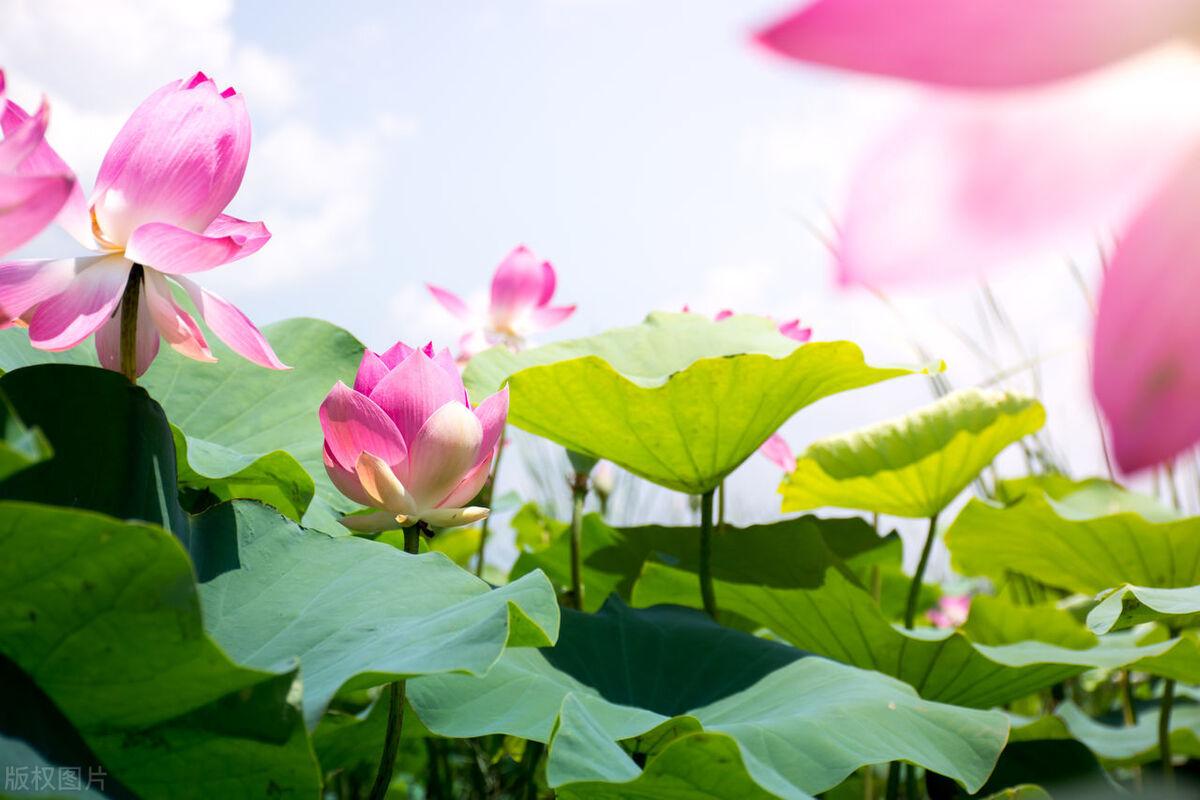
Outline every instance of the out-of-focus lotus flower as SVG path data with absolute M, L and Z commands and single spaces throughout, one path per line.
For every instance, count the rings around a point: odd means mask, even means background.
M 1166 461 L 1200 440 L 1200 313 L 1200 228 L 1191 219 L 1200 202 L 1200 104 L 1187 102 L 1200 78 L 1200 61 L 1195 46 L 1200 28 L 1200 4 L 1186 0 L 1048 0 L 1034 4 L 997 0 L 817 0 L 760 33 L 757 40 L 782 55 L 805 61 L 918 82 L 935 88 L 914 119 L 899 127 L 860 169 L 839 227 L 838 258 L 842 282 L 880 286 L 985 270 L 1035 254 L 1054 255 L 1082 239 L 1116 230 L 1119 236 L 1102 287 L 1094 340 L 1093 387 L 1111 428 L 1113 452 L 1122 470 L 1133 471 Z
M 592 487 L 596 494 L 603 499 L 609 498 L 614 490 L 615 486 L 615 471 L 613 465 L 607 461 L 601 461 L 594 469 L 591 474 Z
M 44 99 L 36 114 L 30 116 L 14 103 L 6 100 L 6 84 L 4 72 L 0 69 L 0 109 L 6 110 L 11 106 L 13 114 L 23 120 L 18 124 L 3 127 L 4 136 L 0 143 L 0 256 L 24 244 L 54 220 L 73 189 L 75 180 L 71 172 L 58 169 L 35 156 L 48 127 L 50 111 L 48 103 Z
M 486 480 L 505 424 L 508 407 L 507 387 L 485 399 L 475 410 L 470 407 L 460 374 L 448 349 L 434 354 L 432 343 L 416 350 L 399 342 L 381 355 L 365 351 L 352 389 L 339 382 L 324 400 L 319 413 L 325 439 L 324 462 L 332 482 L 349 498 L 376 511 L 342 518 L 344 525 L 367 533 L 424 523 L 437 527 L 466 525 L 486 517 L 489 510 L 465 505 L 479 493 Z
M 473 309 L 464 299 L 442 288 L 427 283 L 428 290 L 443 307 L 469 327 L 459 344 L 466 358 L 492 345 L 502 344 L 513 349 L 522 348 L 528 336 L 555 326 L 566 320 L 575 311 L 576 305 L 562 306 L 550 305 L 556 286 L 556 272 L 550 263 L 539 258 L 522 244 L 514 249 L 498 266 L 493 276 L 489 303 L 486 309 Z
M 787 441 L 778 433 L 773 433 L 759 449 L 759 453 L 778 466 L 786 473 L 792 473 L 796 468 L 796 458 Z
M 101 364 L 120 370 L 120 325 L 123 296 L 131 276 L 141 275 L 137 323 L 137 374 L 143 374 L 157 353 L 160 337 L 186 356 L 204 361 L 215 360 L 198 323 L 174 301 L 171 282 L 183 287 L 214 334 L 240 355 L 267 368 L 286 369 L 258 329 L 232 304 L 194 283 L 189 276 L 250 255 L 262 247 L 271 236 L 262 222 L 246 222 L 221 213 L 239 188 L 247 163 L 252 132 L 243 100 L 231 87 L 222 91 L 201 72 L 188 79 L 167 84 L 142 103 L 122 128 L 105 156 L 90 200 L 75 184 L 58 220 L 75 239 L 97 254 L 81 258 L 0 263 L 0 323 L 26 322 L 32 346 L 55 352 L 73 347 L 94 333 Z M 25 163 L 42 172 L 70 175 L 70 171 L 49 145 L 41 141 Z M 26 127 L 30 118 L 10 102 L 0 122 L 7 137 Z
M 969 615 L 971 600 L 970 595 L 960 596 L 942 596 L 939 600 L 937 607 L 928 611 L 927 616 L 931 623 L 938 628 L 952 628 L 960 626 L 965 623 Z
M 784 321 L 778 324 L 778 329 L 781 334 L 798 342 L 806 342 L 812 339 L 812 329 L 808 327 L 802 327 L 799 318 Z M 728 309 L 722 309 L 713 317 L 716 322 L 734 316 L 734 311 Z M 766 317 L 774 322 L 774 318 Z M 687 311 L 686 305 L 683 310 Z

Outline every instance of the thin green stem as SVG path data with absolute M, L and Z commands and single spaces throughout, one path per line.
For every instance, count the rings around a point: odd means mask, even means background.
M 545 747 L 540 741 L 527 741 L 522 761 L 527 800 L 537 800 L 538 789 L 537 780 L 537 769 Z
M 906 793 L 906 800 L 918 800 L 919 797 L 916 767 L 912 764 L 905 764 L 904 766 Z
M 584 604 L 584 587 L 582 569 L 582 528 L 584 504 L 588 490 L 588 474 L 576 472 L 572 488 L 573 498 L 573 506 L 570 533 L 571 559 L 571 600 L 573 607 L 579 610 L 583 610 Z
M 1163 692 L 1160 702 L 1160 713 L 1158 723 L 1158 741 L 1164 779 L 1168 789 L 1173 791 L 1175 784 L 1175 779 L 1171 748 L 1170 727 L 1176 684 L 1175 679 L 1165 679 L 1163 686 Z
M 717 616 L 717 608 L 713 586 L 711 561 L 712 557 L 713 511 L 714 490 L 710 490 L 701 495 L 701 517 L 699 563 L 699 572 L 700 588 L 704 609 L 714 620 Z
M 490 508 L 502 456 L 504 452 L 507 431 L 506 427 L 501 433 L 492 470 L 492 473 L 480 494 L 480 503 L 485 507 Z M 477 576 L 482 578 L 485 564 L 485 550 L 490 528 L 490 514 L 482 520 L 475 572 Z
M 890 762 L 888 769 L 886 792 L 886 800 L 898 800 L 901 777 L 901 762 Z
M 723 534 L 725 530 L 726 510 L 726 490 L 725 483 L 723 480 L 719 485 L 717 495 L 717 530 L 718 534 Z
M 910 629 L 914 627 L 917 607 L 922 583 L 935 540 L 938 515 L 934 514 L 930 519 L 928 532 L 922 550 L 920 558 L 909 589 L 904 620 L 905 628 Z
M 139 300 L 140 290 L 143 279 L 143 266 L 135 263 L 131 268 L 120 304 L 120 321 L 119 336 L 120 368 L 122 373 L 132 384 L 137 382 L 137 325 L 139 313 Z
M 398 751 L 403 724 L 406 689 L 406 681 L 400 680 L 388 684 L 389 711 L 382 754 L 374 782 L 368 796 L 368 800 L 383 800 L 388 792 Z M 421 532 L 426 529 L 424 523 L 419 523 L 404 530 L 405 552 L 412 554 L 418 554 Z

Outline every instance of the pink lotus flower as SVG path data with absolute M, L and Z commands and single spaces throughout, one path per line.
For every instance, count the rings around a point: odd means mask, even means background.
M 806 342 L 812 339 L 812 329 L 807 327 L 802 327 L 799 319 L 791 319 L 778 324 L 779 333 L 798 342 Z M 714 321 L 720 321 L 735 315 L 733 311 L 728 309 L 721 309 L 714 317 Z M 768 316 L 767 319 L 775 320 Z M 686 305 L 684 310 L 687 311 Z
M 960 626 L 968 620 L 971 601 L 971 597 L 967 595 L 961 596 L 942 596 L 939 600 L 937 608 L 927 611 L 927 617 L 936 628 L 952 628 Z
M 13 102 L 7 101 L 5 75 L 0 70 L 0 108 L 5 116 L 11 114 L 23 121 L 11 126 L 4 125 L 4 137 L 0 142 L 0 256 L 24 244 L 49 224 L 59 212 L 74 187 L 74 176 L 68 171 L 56 169 L 37 157 L 38 147 L 42 144 L 49 121 L 49 106 L 44 100 L 37 113 L 31 117 Z
M 540 259 L 522 244 L 514 249 L 500 264 L 493 275 L 489 305 L 486 310 L 474 309 L 460 297 L 442 288 L 427 283 L 428 290 L 443 307 L 470 327 L 459 343 L 464 355 L 468 357 L 492 345 L 501 344 L 513 349 L 521 348 L 529 335 L 554 327 L 569 318 L 577 306 L 550 306 L 556 286 L 556 273 L 551 264 Z
M 1115 229 L 1119 235 L 1102 287 L 1094 339 L 1093 388 L 1110 425 L 1115 459 L 1128 472 L 1166 461 L 1200 439 L 1200 313 L 1200 228 L 1193 219 L 1200 202 L 1200 105 L 1189 101 L 1200 74 L 1195 44 L 1200 27 L 1200 6 L 1191 0 L 1049 0 L 1036 3 L 986 0 L 816 0 L 760 33 L 757 40 L 782 56 L 932 86 L 921 112 L 896 130 L 860 168 L 839 226 L 838 262 L 842 282 L 881 286 L 991 269 L 1031 255 L 1058 256 L 1069 246 Z
M 438 528 L 469 524 L 487 516 L 488 509 L 464 506 L 479 493 L 486 480 L 505 424 L 508 407 L 507 386 L 471 410 L 460 374 L 448 349 L 434 355 L 432 344 L 415 350 L 400 342 L 381 355 L 365 351 L 352 389 L 339 382 L 327 396 L 319 411 L 325 438 L 324 461 L 331 480 L 346 497 L 377 511 L 343 518 L 343 523 L 356 531 L 371 532 L 412 526 L 420 521 Z
M 759 453 L 778 466 L 786 473 L 792 473 L 796 468 L 796 457 L 785 439 L 778 433 L 773 433 L 759 449 Z
M 120 369 L 120 324 L 122 296 L 132 275 L 142 274 L 137 323 L 137 374 L 143 374 L 157 354 L 160 337 L 186 356 L 203 361 L 215 360 L 198 323 L 174 301 L 171 281 L 183 287 L 214 334 L 240 355 L 267 368 L 286 369 L 258 329 L 232 304 L 195 284 L 188 276 L 253 254 L 271 238 L 262 222 L 246 222 L 221 213 L 239 188 L 247 163 L 252 131 L 242 98 L 231 88 L 221 91 L 201 72 L 187 80 L 173 82 L 156 91 L 135 110 L 106 153 L 90 201 L 75 184 L 58 221 L 95 256 L 0 263 L 0 323 L 27 322 L 32 346 L 51 351 L 70 349 L 94 333 L 101 364 L 110 369 Z M 41 141 L 26 163 L 49 174 L 73 174 L 49 145 Z M 30 119 L 10 102 L 0 120 L 6 136 L 15 136 Z

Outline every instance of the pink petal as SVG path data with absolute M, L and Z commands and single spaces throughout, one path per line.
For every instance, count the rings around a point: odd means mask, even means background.
M 472 468 L 450 494 L 437 504 L 440 507 L 453 508 L 462 506 L 469 502 L 477 496 L 489 477 L 494 458 L 494 451 L 488 451 L 484 458 L 476 466 Z
M 6 325 L 17 319 L 25 316 L 27 312 L 41 302 L 65 291 L 80 271 L 100 259 L 96 257 L 83 259 L 29 260 L 13 261 L 0 264 L 0 324 Z
M 546 265 L 524 246 L 517 246 L 496 269 L 491 286 L 490 314 L 494 317 L 507 318 L 525 309 L 532 308 L 543 302 L 544 291 L 547 278 Z M 548 275 L 553 281 L 553 269 Z
M 371 505 L 372 501 L 359 482 L 358 476 L 354 471 L 346 469 L 340 465 L 330 451 L 327 441 L 323 450 L 323 458 L 327 473 L 335 487 L 344 495 L 358 504 L 366 506 Z
M 478 507 L 458 508 L 445 507 L 429 510 L 423 514 L 424 521 L 436 528 L 447 528 L 473 524 L 479 522 L 489 516 L 490 510 Z
M 504 431 L 509 405 L 509 391 L 506 384 L 501 390 L 486 398 L 474 409 L 474 413 L 481 423 L 483 434 L 480 447 L 480 460 L 490 459 Z
M 356 468 L 359 456 L 364 452 L 370 452 L 393 466 L 405 460 L 408 450 L 405 441 L 390 418 L 369 398 L 351 389 L 339 381 L 328 394 L 319 409 L 319 417 L 324 435 L 326 450 L 335 463 L 343 469 L 353 472 Z
M 468 305 L 458 296 L 446 290 L 431 284 L 426 284 L 428 290 L 435 299 L 448 311 L 453 315 L 463 321 L 471 321 L 473 314 Z
M 92 200 L 96 221 L 105 240 L 121 247 L 139 226 L 152 222 L 168 223 L 198 233 L 203 232 L 236 194 L 245 171 L 251 139 L 250 122 L 241 95 L 224 96 L 212 81 L 198 73 L 192 80 L 171 82 L 150 96 L 135 111 L 115 139 L 103 161 Z
M 529 315 L 529 328 L 531 332 L 543 331 L 560 324 L 572 315 L 576 309 L 576 305 L 558 307 L 545 306 L 533 309 Z
M 52 222 L 59 213 L 74 187 L 73 176 L 25 176 L 0 174 L 0 256 L 26 243 Z
M 159 351 L 160 341 L 159 332 L 155 326 L 146 303 L 140 301 L 138 311 L 136 354 L 136 375 L 140 377 L 147 371 Z M 120 349 L 120 305 L 117 310 L 97 331 L 95 337 L 95 344 L 100 363 L 105 369 L 122 372 Z
M 932 96 L 917 113 L 902 125 L 861 165 L 851 185 L 848 205 L 841 221 L 837 251 L 840 282 L 883 288 L 905 282 L 930 284 L 960 275 L 971 276 L 1040 256 L 1060 262 L 1065 252 L 1093 245 L 1100 232 L 1127 219 L 1200 138 L 1200 105 L 1177 102 L 1200 78 L 1200 62 L 1188 54 L 1165 53 L 1079 81 L 1010 95 L 979 97 Z
M 267 368 L 283 370 L 290 368 L 279 360 L 268 341 L 252 322 L 237 308 L 216 294 L 202 288 L 188 278 L 176 274 L 175 280 L 186 290 L 201 316 L 214 334 L 235 352 L 254 363 Z
M 816 0 L 756 35 L 757 42 L 786 57 L 850 70 L 945 85 L 977 88 L 1012 87 L 1060 79 L 1104 66 L 1196 28 L 1200 14 L 1192 0 L 944 0 Z
M 759 449 L 759 453 L 778 466 L 785 472 L 790 473 L 796 469 L 796 459 L 788 443 L 778 432 L 770 436 Z
M 553 267 L 547 260 L 541 263 L 542 273 L 542 290 L 537 302 L 537 306 L 543 306 L 549 303 L 552 298 L 556 288 L 556 273 Z
M 1166 462 L 1200 440 L 1200 313 L 1200 230 L 1194 214 L 1200 203 L 1200 153 L 1196 154 L 1181 173 L 1144 209 L 1120 239 L 1103 283 L 1095 332 L 1093 384 L 1097 400 L 1110 424 L 1113 453 L 1122 470 L 1130 472 Z
M 454 402 L 465 408 L 461 378 L 452 377 L 421 349 L 413 352 L 376 385 L 370 396 L 395 423 L 405 441 L 411 444 L 424 424 L 436 411 L 449 402 Z
M 43 140 L 49 121 L 49 105 L 43 101 L 36 114 L 29 117 L 22 122 L 17 123 L 4 133 L 4 138 L 0 142 L 0 172 L 13 173 L 32 155 Z
M 144 269 L 142 306 L 146 308 L 157 331 L 175 350 L 188 357 L 203 362 L 216 362 L 203 333 L 193 318 L 175 302 L 170 286 L 166 278 L 153 269 Z
M 410 445 L 406 487 L 419 509 L 434 508 L 455 489 L 466 475 L 478 462 L 477 458 L 482 438 L 482 426 L 472 411 L 459 402 L 451 401 L 438 408 L 427 420 Z
M 92 233 L 90 217 L 82 189 L 73 172 L 43 138 L 35 149 L 26 156 L 16 171 L 21 175 L 45 177 L 54 176 L 70 180 L 72 184 L 69 194 L 58 215 L 57 221 L 77 242 L 90 249 L 96 249 L 96 242 Z M 10 101 L 2 104 L 4 113 L 0 113 L 0 126 L 7 137 L 28 123 L 30 116 L 21 108 Z
M 802 327 L 799 319 L 793 319 L 780 324 L 779 328 L 779 332 L 785 336 L 799 342 L 806 342 L 812 339 L 812 329 L 807 327 Z
M 387 510 L 393 514 L 411 515 L 415 511 L 412 500 L 406 488 L 398 479 L 388 463 L 369 452 L 363 451 L 357 460 L 355 472 L 364 491 L 371 500 L 370 506 Z
M 394 369 L 414 352 L 414 349 L 403 342 L 398 341 L 380 356 L 388 370 Z
M 723 309 L 718 311 L 714 317 L 714 321 L 721 321 L 728 318 L 733 316 L 734 312 L 729 309 Z
M 434 356 L 434 363 L 443 369 L 457 384 L 462 385 L 461 371 L 455 358 L 450 352 L 448 348 L 444 348 Z M 464 385 L 461 395 L 461 400 L 465 406 L 468 402 L 468 398 L 466 390 Z
M 389 369 L 379 355 L 368 349 L 364 351 L 355 377 L 354 390 L 367 396 L 387 373 Z
M 31 344 L 36 348 L 52 351 L 66 350 L 78 344 L 97 330 L 114 313 L 123 293 L 132 264 L 118 255 L 76 260 L 77 274 L 64 291 L 39 303 L 30 321 L 29 334 Z
M 126 248 L 126 257 L 133 261 L 169 274 L 184 274 L 204 271 L 245 257 L 259 250 L 272 236 L 262 222 L 246 222 L 222 215 L 203 233 L 197 233 L 166 223 L 154 222 L 141 225 L 133 233 Z

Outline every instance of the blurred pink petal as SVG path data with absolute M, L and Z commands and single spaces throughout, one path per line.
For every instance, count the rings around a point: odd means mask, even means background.
M 436 504 L 440 507 L 459 507 L 470 501 L 476 497 L 488 479 L 493 461 L 494 450 L 486 452 L 484 458 L 469 471 L 458 485 L 447 496 Z M 482 445 L 479 451 L 484 452 Z
M 191 315 L 175 302 L 171 288 L 166 278 L 153 270 L 145 270 L 143 278 L 143 294 L 140 308 L 147 309 L 151 322 L 150 331 L 156 340 L 160 333 L 170 346 L 185 356 L 199 361 L 212 362 L 216 361 L 202 331 Z M 139 317 L 139 338 L 142 334 L 142 321 Z
M 1200 441 L 1200 231 L 1194 214 L 1200 206 L 1200 151 L 1147 207 L 1119 240 L 1101 290 L 1094 345 L 1094 392 L 1111 428 L 1113 454 L 1123 471 L 1130 472 L 1167 461 Z
M 40 302 L 64 291 L 80 271 L 105 257 L 91 257 L 78 259 L 38 260 L 22 260 L 0 263 L 0 325 L 6 325 L 23 316 Z
M 0 254 L 6 253 L 26 243 L 54 221 L 74 187 L 74 179 L 68 176 L 29 176 L 0 174 Z
M 151 317 L 147 304 L 140 302 L 138 312 L 137 337 L 135 353 L 136 375 L 141 376 L 148 370 L 160 348 L 160 336 Z M 118 310 L 95 333 L 95 345 L 100 363 L 104 368 L 121 372 L 120 338 L 121 316 Z
M 291 368 L 281 362 L 264 336 L 257 328 L 240 310 L 216 294 L 202 288 L 192 281 L 177 274 L 174 279 L 187 291 L 192 302 L 212 332 L 232 350 L 248 360 L 267 368 L 285 370 Z
M 473 313 L 466 303 L 461 298 L 445 289 L 430 284 L 426 284 L 428 290 L 437 301 L 448 311 L 460 320 L 470 322 L 473 318 Z
M 1195 32 L 1200 24 L 1200 9 L 1190 0 L 922 0 L 816 0 L 759 33 L 756 40 L 785 57 L 856 71 L 959 87 L 982 88 L 1013 87 L 1065 78 L 1118 61 L 1173 37 Z
M 812 328 L 802 326 L 799 319 L 793 319 L 779 324 L 779 332 L 785 336 L 799 342 L 806 342 L 812 339 Z
M 463 384 L 456 370 L 453 376 L 440 366 L 421 349 L 413 352 L 374 387 L 370 397 L 394 421 L 403 439 L 411 445 L 424 423 L 446 403 L 453 402 L 463 405 Z
M 555 285 L 555 277 L 552 267 L 539 259 L 522 244 L 514 249 L 495 270 L 491 287 L 491 313 L 496 316 L 512 315 L 523 309 L 534 307 L 549 300 L 546 292 L 547 284 L 551 296 Z
M 201 72 L 186 81 L 174 81 L 154 93 L 137 108 L 116 137 L 102 163 L 91 202 L 97 224 L 107 242 L 123 247 L 137 228 L 151 222 L 168 223 L 200 234 L 231 201 L 240 185 L 247 163 L 251 138 L 250 123 L 241 95 L 223 93 Z
M 170 274 L 183 274 L 204 271 L 251 255 L 267 243 L 271 235 L 262 222 L 246 222 L 222 214 L 203 233 L 197 233 L 166 223 L 154 222 L 139 226 L 133 233 L 125 249 L 126 257 L 132 261 L 152 266 L 158 271 Z
M 796 469 L 796 459 L 788 443 L 778 432 L 770 436 L 759 449 L 759 453 L 778 466 L 785 472 L 790 473 Z
M 969 617 L 971 598 L 968 594 L 961 596 L 942 596 L 939 600 L 937 607 L 928 611 L 927 616 L 934 626 L 940 628 L 951 628 L 961 626 Z
M 530 312 L 528 329 L 530 333 L 546 330 L 559 325 L 571 316 L 576 310 L 576 305 L 560 306 L 561 307 L 546 306 L 534 309 Z
M 75 263 L 87 262 L 65 290 L 39 303 L 32 316 L 29 327 L 30 342 L 36 348 L 52 351 L 59 351 L 74 347 L 97 330 L 115 310 L 124 290 L 132 264 L 120 256 L 106 256 L 90 259 L 78 259 Z
M 4 130 L 4 138 L 0 142 L 0 173 L 13 173 L 18 171 L 22 166 L 36 151 L 43 141 L 49 122 L 50 110 L 48 105 L 44 100 L 35 115 L 27 116 L 22 120 L 14 119 L 14 123 Z M 3 96 L 0 92 L 0 105 L 4 104 Z M 20 110 L 20 107 L 13 104 L 14 109 Z
M 1200 79 L 1200 63 L 1192 54 L 1170 51 L 1065 84 L 1023 93 L 971 97 L 932 95 L 918 112 L 898 127 L 858 168 L 839 227 L 837 251 L 840 282 L 881 288 L 904 282 L 933 283 L 960 275 L 978 274 L 1037 256 L 1060 258 L 1071 249 L 1089 245 L 1106 230 L 1128 218 L 1200 138 L 1200 105 L 1178 102 Z
M 344 470 L 354 471 L 359 457 L 363 452 L 370 452 L 392 465 L 405 461 L 408 450 L 405 442 L 391 419 L 369 398 L 351 389 L 339 381 L 325 398 L 319 410 L 319 417 L 324 434 L 326 451 L 336 464 Z
M 462 402 L 451 401 L 442 406 L 427 419 L 410 445 L 406 486 L 420 508 L 435 507 L 458 486 L 464 475 L 477 465 L 482 435 L 482 426 L 474 414 Z
M 722 309 L 717 312 L 713 317 L 714 321 L 721 321 L 734 316 L 734 312 L 729 309 Z M 685 308 L 686 311 L 686 305 Z

